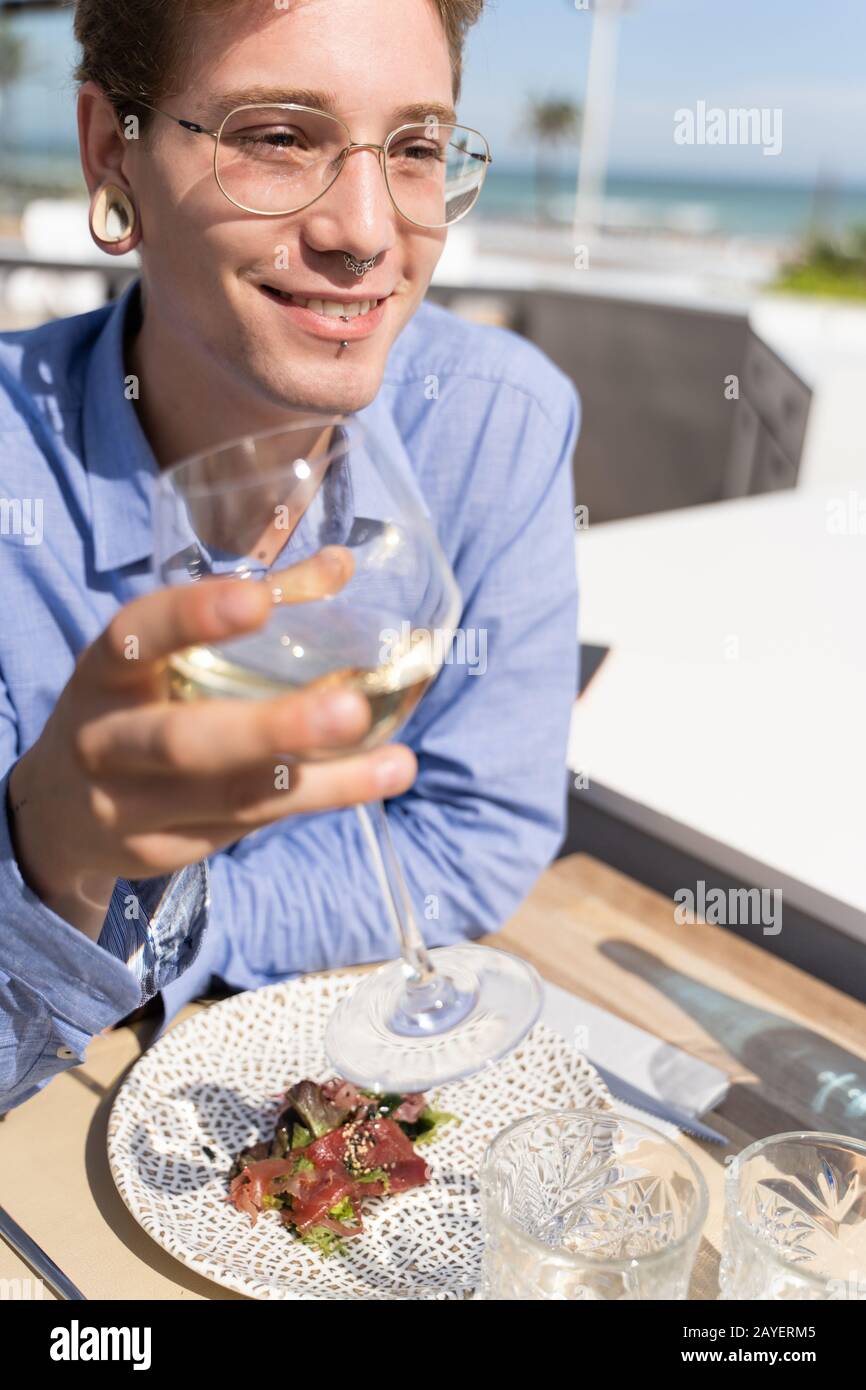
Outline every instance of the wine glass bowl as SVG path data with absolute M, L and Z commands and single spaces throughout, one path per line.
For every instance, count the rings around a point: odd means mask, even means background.
M 459 591 L 418 499 L 412 498 L 410 479 L 388 480 L 358 420 L 334 416 L 240 441 L 182 463 L 163 475 L 157 490 L 158 578 L 165 584 L 193 583 L 210 575 L 267 581 L 274 606 L 264 629 L 212 645 L 196 645 L 170 658 L 169 679 L 172 696 L 185 700 L 213 697 L 273 698 L 291 689 L 347 687 L 364 693 L 371 707 L 371 729 L 353 751 L 370 749 L 391 738 L 406 721 L 445 659 L 460 605 Z M 304 755 L 310 759 L 334 757 L 333 750 L 319 749 Z

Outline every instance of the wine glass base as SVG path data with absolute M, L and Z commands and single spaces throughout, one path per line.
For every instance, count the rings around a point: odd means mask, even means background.
M 352 993 L 340 1002 L 328 1021 L 324 1046 L 335 1073 L 366 1089 L 382 1093 L 420 1092 L 460 1079 L 498 1061 L 515 1047 L 538 1019 L 542 1002 L 542 982 L 532 965 L 498 948 L 468 944 L 435 949 L 428 953 L 435 973 L 450 982 L 451 989 L 441 1009 L 429 1008 L 407 989 L 407 972 L 403 962 L 393 962 L 362 978 Z
M 396 1005 L 388 1020 L 391 1031 L 403 1037 L 414 1038 L 442 1034 L 465 1020 L 478 1001 L 478 983 L 472 971 L 458 972 L 457 980 L 452 973 L 445 977 L 435 971 L 424 983 L 414 984 L 409 980 L 403 967 L 403 989 Z

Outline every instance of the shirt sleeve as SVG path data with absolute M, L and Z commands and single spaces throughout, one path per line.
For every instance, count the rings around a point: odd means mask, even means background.
M 455 662 L 444 667 L 402 735 L 419 757 L 419 774 L 412 789 L 387 804 L 389 822 L 421 930 L 430 945 L 447 944 L 497 929 L 511 914 L 563 842 L 567 794 L 566 750 L 570 718 L 578 682 L 577 597 L 572 460 L 579 424 L 579 400 L 564 376 L 556 412 L 546 412 L 533 400 L 522 422 L 518 445 L 523 489 L 490 504 L 497 509 L 475 556 L 477 580 L 466 592 Z M 296 972 L 393 957 L 397 946 L 356 812 L 347 810 L 288 821 L 237 843 L 211 860 L 213 932 L 220 945 L 213 969 L 232 986 L 253 987 Z
M 8 788 L 15 737 L 14 713 L 0 682 L 0 766 L 7 769 L 0 778 L 0 1114 L 31 1097 L 56 1073 L 80 1063 L 91 1038 L 124 1017 L 190 966 L 199 951 L 207 925 L 208 879 L 206 865 L 195 865 L 170 879 L 118 880 L 98 942 L 94 942 L 44 905 L 24 880 L 17 863 L 9 825 Z

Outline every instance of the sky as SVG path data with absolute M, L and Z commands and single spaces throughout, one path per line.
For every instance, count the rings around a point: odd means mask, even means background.
M 632 0 L 620 22 L 615 107 L 610 156 L 612 170 L 685 178 L 744 179 L 763 182 L 814 181 L 815 177 L 866 186 L 866 0 Z M 583 101 L 593 18 L 582 0 L 488 0 L 484 16 L 469 38 L 461 114 L 466 123 L 484 130 L 501 161 L 530 159 L 533 146 L 521 138 L 521 119 L 530 95 Z M 68 34 L 69 15 L 35 17 L 23 23 L 32 37 L 33 73 L 14 105 L 15 124 L 47 138 L 63 130 L 74 141 L 73 90 L 70 75 L 74 49 Z M 765 155 L 759 144 L 677 144 L 674 139 L 675 111 L 696 110 L 700 101 L 708 108 L 764 108 L 782 139 L 778 155 Z M 564 150 L 562 164 L 572 163 Z
M 866 183 L 866 0 L 637 0 L 620 21 L 615 109 L 610 165 L 621 170 L 754 179 L 813 179 L 817 173 L 861 185 Z M 465 121 L 490 131 L 494 151 L 516 152 L 514 111 L 524 91 L 583 99 L 593 16 L 569 0 L 488 0 L 488 11 L 471 37 L 463 110 Z M 749 146 L 684 146 L 673 143 L 674 112 L 702 101 L 710 106 L 781 109 L 782 150 L 778 156 L 764 156 L 760 148 Z

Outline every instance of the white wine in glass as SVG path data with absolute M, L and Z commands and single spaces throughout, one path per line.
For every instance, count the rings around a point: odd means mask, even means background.
M 286 620 L 286 611 L 276 609 L 265 634 L 254 634 L 259 643 L 250 641 L 242 653 L 213 646 L 194 646 L 174 655 L 169 661 L 169 689 L 173 698 L 185 701 L 207 698 L 269 699 L 297 689 L 350 689 L 363 695 L 370 705 L 371 721 L 367 734 L 354 746 L 346 746 L 343 755 L 378 747 L 404 725 L 437 673 L 440 664 L 435 659 L 433 635 L 424 629 L 414 629 L 400 649 L 393 651 L 375 667 L 329 665 L 307 638 L 303 647 L 298 640 L 298 621 Z M 307 759 L 331 759 L 334 750 L 308 750 Z M 314 674 L 322 664 L 329 666 L 322 674 Z M 279 648 L 274 646 L 275 627 Z M 274 673 L 277 665 L 283 674 Z

